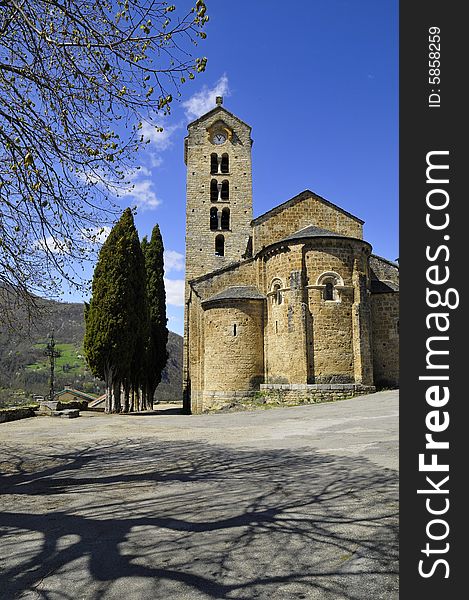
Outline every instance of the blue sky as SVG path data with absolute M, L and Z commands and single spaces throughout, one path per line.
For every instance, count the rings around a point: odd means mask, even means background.
M 128 205 L 138 204 L 136 224 L 141 236 L 150 234 L 155 223 L 159 223 L 165 246 L 169 329 L 182 334 L 183 318 L 183 259 L 185 240 L 185 167 L 183 159 L 183 144 L 187 123 L 213 107 L 216 95 L 224 95 L 224 106 L 252 126 L 253 148 L 253 211 L 255 217 L 306 189 L 310 189 L 365 221 L 364 234 L 376 253 L 394 261 L 398 253 L 398 0 L 355 0 L 302 0 L 289 4 L 275 0 L 238 0 L 234 2 L 207 0 L 209 20 L 206 40 L 201 42 L 195 54 L 208 56 L 207 71 L 181 88 L 182 98 L 174 104 L 171 116 L 161 121 L 166 130 L 161 134 L 147 131 L 152 140 L 140 157 L 140 166 L 133 193 L 125 198 Z M 178 8 L 191 4 L 185 0 L 176 4 Z M 78 301 L 84 299 L 75 294 L 67 299 Z

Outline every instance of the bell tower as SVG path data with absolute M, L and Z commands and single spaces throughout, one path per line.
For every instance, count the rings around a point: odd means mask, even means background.
M 251 127 L 223 107 L 223 97 L 217 97 L 215 108 L 188 125 L 188 134 L 185 139 L 184 158 L 187 168 L 186 201 L 186 239 L 183 380 L 183 404 L 185 412 L 191 412 L 191 406 L 198 403 L 197 396 L 203 388 L 200 384 L 201 373 L 195 368 L 189 369 L 189 364 L 203 364 L 197 357 L 203 351 L 199 346 L 199 314 L 193 304 L 196 299 L 191 296 L 189 281 L 237 262 L 250 255 L 252 243 L 251 238 L 252 204 Z
M 186 235 L 186 301 L 188 289 L 187 282 L 194 278 L 224 267 L 231 263 L 241 260 L 247 253 L 250 243 L 252 212 L 251 127 L 223 107 L 223 97 L 217 97 L 215 107 L 207 113 L 188 125 L 188 134 L 185 139 L 184 158 L 187 166 Z

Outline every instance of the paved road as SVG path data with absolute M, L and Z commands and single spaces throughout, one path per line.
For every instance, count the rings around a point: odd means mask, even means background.
M 84 412 L 79 419 L 67 420 L 42 417 L 0 425 L 0 446 L 2 506 L 0 552 L 0 599 L 67 600 L 300 599 L 397 600 L 398 395 L 393 390 L 331 404 L 190 417 L 172 414 L 145 416 L 109 416 Z

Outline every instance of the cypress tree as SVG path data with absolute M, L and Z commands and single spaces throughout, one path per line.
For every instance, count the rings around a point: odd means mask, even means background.
M 152 408 L 154 393 L 161 380 L 161 375 L 167 361 L 167 352 L 166 348 L 168 339 L 167 319 L 166 314 L 166 297 L 164 283 L 164 267 L 163 258 L 164 248 L 159 226 L 155 224 L 149 243 L 146 237 L 142 239 L 142 249 L 145 261 L 149 318 L 149 334 L 146 355 L 146 368 L 143 393 L 144 401 L 148 407 Z
M 89 306 L 85 306 L 85 326 L 84 352 L 89 366 L 94 375 L 104 380 L 106 384 L 106 412 L 121 412 L 121 386 L 130 380 L 132 375 L 131 370 L 140 347 L 148 336 L 147 327 L 147 314 L 144 260 L 137 232 L 135 227 L 131 210 L 127 207 L 101 248 L 92 283 L 92 296 Z

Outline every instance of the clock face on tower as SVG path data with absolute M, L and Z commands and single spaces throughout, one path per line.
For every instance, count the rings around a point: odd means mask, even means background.
M 225 134 L 221 133 L 215 133 L 212 138 L 212 142 L 217 145 L 219 145 L 223 144 L 226 140 L 226 138 Z

